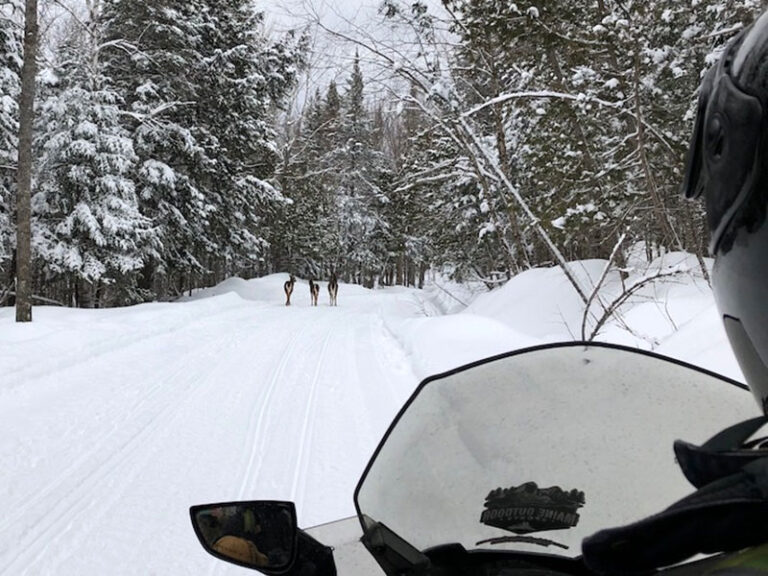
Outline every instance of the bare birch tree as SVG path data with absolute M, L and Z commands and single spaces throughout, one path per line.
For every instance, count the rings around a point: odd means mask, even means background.
M 19 112 L 18 188 L 17 193 L 17 245 L 16 322 L 32 322 L 31 214 L 32 144 L 34 113 L 36 63 L 38 40 L 37 0 L 25 0 L 24 55 Z

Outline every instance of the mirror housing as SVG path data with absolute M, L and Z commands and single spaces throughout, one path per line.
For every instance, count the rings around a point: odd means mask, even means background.
M 337 576 L 332 548 L 322 544 L 305 532 L 298 528 L 294 503 L 283 501 L 246 501 L 191 506 L 190 515 L 195 533 L 204 549 L 218 559 L 260 572 L 269 576 Z
M 296 560 L 298 531 L 295 507 L 292 502 L 272 501 L 251 501 L 247 502 L 232 502 L 192 506 L 189 510 L 195 533 L 204 549 L 217 558 L 247 568 L 255 569 L 270 576 L 287 573 Z

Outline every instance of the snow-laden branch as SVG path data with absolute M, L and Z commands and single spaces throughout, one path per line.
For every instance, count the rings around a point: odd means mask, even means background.
M 126 40 L 122 39 L 118 39 L 105 42 L 96 47 L 97 53 L 107 48 L 115 47 L 120 49 L 124 51 L 130 55 L 134 55 L 138 50 L 136 45 Z
M 575 101 L 581 103 L 595 103 L 616 110 L 621 114 L 637 118 L 635 113 L 622 107 L 622 103 L 618 102 L 612 102 L 583 94 L 572 94 L 546 90 L 539 91 L 525 91 L 502 94 L 483 103 L 461 114 L 462 117 L 467 118 L 476 114 L 486 108 L 516 100 L 523 99 L 557 99 Z M 644 127 L 648 129 L 669 151 L 675 153 L 674 149 L 664 136 L 654 127 L 643 119 L 639 119 Z
M 592 97 L 581 94 L 577 95 L 548 90 L 542 90 L 538 91 L 525 91 L 502 94 L 483 103 L 461 114 L 462 117 L 468 117 L 472 116 L 486 108 L 517 99 L 542 99 L 546 98 L 571 100 L 581 102 L 592 102 L 613 108 L 617 107 L 615 103 Z
M 177 101 L 175 102 L 170 102 L 164 103 L 145 113 L 141 113 L 124 110 L 120 110 L 117 112 L 121 115 L 129 117 L 143 123 L 153 120 L 168 110 L 182 106 L 192 106 L 196 104 L 194 101 Z
M 438 184 L 447 181 L 455 181 L 455 180 L 466 176 L 467 174 L 463 172 L 454 172 L 450 173 L 443 173 L 439 175 L 431 176 L 427 176 L 413 180 L 408 184 L 395 188 L 393 192 L 404 192 L 426 184 Z
M 731 35 L 739 31 L 743 28 L 743 23 L 738 23 L 734 25 L 723 29 L 717 30 L 709 34 L 700 37 L 700 39 L 705 40 L 716 38 L 722 36 L 726 36 Z

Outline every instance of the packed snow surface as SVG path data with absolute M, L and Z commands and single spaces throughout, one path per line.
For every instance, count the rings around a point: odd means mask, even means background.
M 330 307 L 323 282 L 320 307 L 312 308 L 306 281 L 297 281 L 291 308 L 284 305 L 284 273 L 254 280 L 233 279 L 174 303 L 148 304 L 113 310 L 75 310 L 36 306 L 33 324 L 15 325 L 12 309 L 0 308 L 0 503 L 0 575 L 48 575 L 247 574 L 246 570 L 214 560 L 201 549 L 191 528 L 187 509 L 193 504 L 245 499 L 284 499 L 297 501 L 300 525 L 305 527 L 354 514 L 352 493 L 358 477 L 388 424 L 422 378 L 487 356 L 540 343 L 577 338 L 581 320 L 580 304 L 557 269 L 527 271 L 499 289 L 477 298 L 460 286 L 434 282 L 425 290 L 390 288 L 372 290 L 341 284 L 338 307 Z M 622 322 L 609 322 L 598 337 L 661 352 L 740 378 L 705 282 L 685 275 L 637 297 L 625 308 Z M 583 278 L 599 278 L 602 262 L 581 263 Z M 457 302 L 465 300 L 472 305 L 457 314 Z

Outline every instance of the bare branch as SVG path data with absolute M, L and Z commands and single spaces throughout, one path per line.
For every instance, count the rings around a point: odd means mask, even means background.
M 598 98 L 586 96 L 582 94 L 576 95 L 552 91 L 542 90 L 544 91 L 527 91 L 504 94 L 489 100 L 463 113 L 461 117 L 469 117 L 491 106 L 506 103 L 513 100 L 522 99 L 560 99 L 580 102 L 581 103 L 595 103 L 616 110 L 621 114 L 630 116 L 637 119 L 646 128 L 672 153 L 676 153 L 675 149 L 661 133 L 654 127 L 631 111 L 621 107 L 622 102 L 611 102 Z
M 67 307 L 64 303 L 58 301 L 33 294 L 30 299 L 40 302 L 54 305 L 62 307 Z M 16 291 L 10 290 L 3 294 L 3 296 L 0 300 L 0 305 L 2 305 L 6 299 L 10 296 L 16 296 Z
M 733 26 L 718 30 L 709 34 L 699 37 L 699 39 L 703 40 L 707 40 L 715 38 L 722 36 L 728 36 L 740 31 L 743 27 L 743 23 L 738 23 Z
M 438 284 L 434 279 L 432 283 L 433 283 L 436 287 L 465 307 L 468 307 L 468 304 L 464 302 L 446 289 Z
M 586 340 L 586 327 L 591 305 L 595 298 L 599 298 L 598 294 L 609 272 L 618 253 L 626 238 L 626 233 L 623 233 L 614 247 L 598 280 L 594 285 L 593 289 L 590 294 L 585 307 L 582 319 L 581 334 L 581 339 Z
M 668 270 L 660 270 L 656 273 L 652 275 L 640 278 L 630 285 L 606 307 L 603 315 L 597 323 L 589 336 L 588 341 L 592 341 L 597 335 L 609 318 L 614 315 L 621 306 L 633 295 L 641 289 L 651 283 L 661 279 L 688 273 L 688 269 L 684 267 L 674 267 Z

